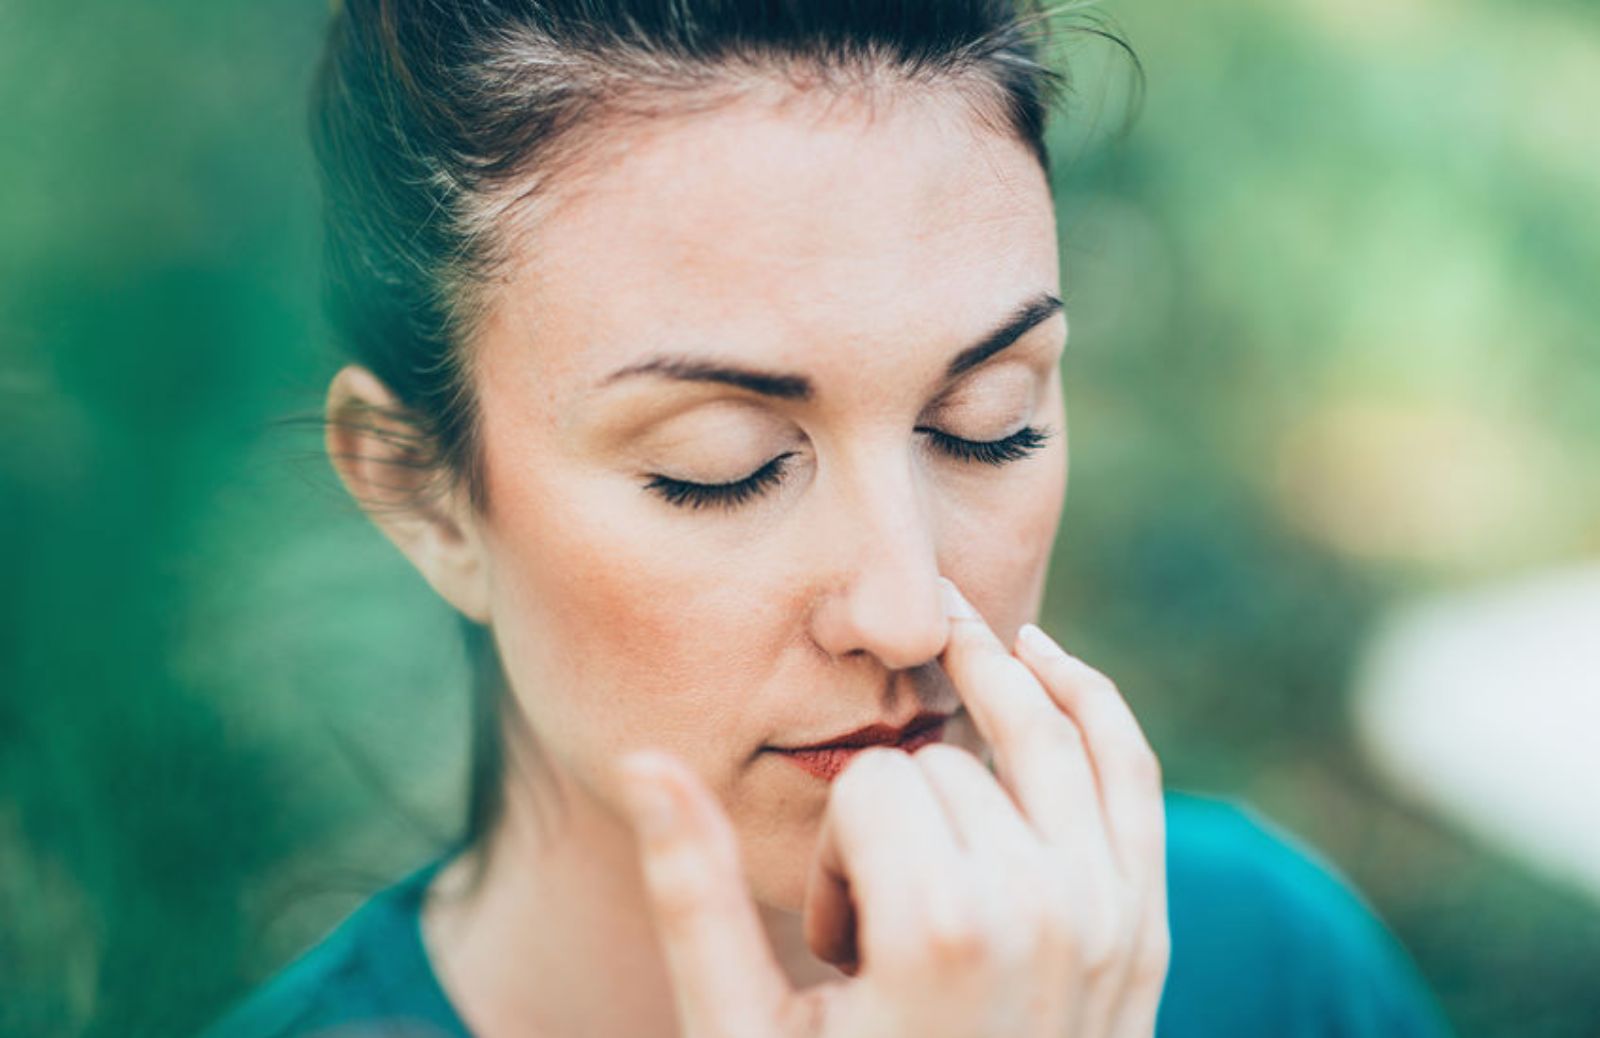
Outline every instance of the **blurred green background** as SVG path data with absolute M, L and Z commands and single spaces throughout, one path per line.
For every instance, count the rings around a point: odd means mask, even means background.
M 1600 11 L 1575 0 L 1147 0 L 1109 7 L 1149 68 L 1148 98 L 1131 136 L 1114 141 L 1126 75 L 1103 46 L 1070 45 L 1080 89 L 1054 132 L 1072 342 L 1066 363 L 1074 467 L 1045 624 L 1119 681 L 1146 725 L 1173 786 L 1241 797 L 1305 837 L 1355 880 L 1409 948 L 1462 1035 L 1600 1035 L 1600 901 L 1389 786 L 1363 755 L 1349 718 L 1353 673 L 1375 629 L 1407 602 L 1600 556 Z M 0 3 L 0 841 L 0 1034 L 149 1036 L 188 1034 L 397 872 L 437 849 L 456 827 L 466 741 L 464 669 L 451 616 L 335 486 L 313 429 L 278 420 L 315 411 L 335 361 L 318 308 L 316 199 L 302 113 L 327 2 Z

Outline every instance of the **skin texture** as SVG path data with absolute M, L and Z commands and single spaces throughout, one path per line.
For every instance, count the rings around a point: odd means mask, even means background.
M 1059 366 L 1067 322 L 1059 311 L 980 366 L 947 382 L 948 362 L 1042 293 L 1060 297 L 1055 215 L 1045 177 L 1027 147 L 983 123 L 956 93 L 923 89 L 864 98 L 751 98 L 632 130 L 626 144 L 553 193 L 487 298 L 487 317 L 470 343 L 491 509 L 479 516 L 457 494 L 408 513 L 373 510 L 373 517 L 446 600 L 492 627 L 532 744 L 511 770 L 506 824 L 492 846 L 482 886 L 463 894 L 461 862 L 438 880 L 425 914 L 425 935 L 440 978 L 475 1032 L 488 1036 L 553 1033 L 673 1034 L 673 988 L 655 934 L 617 764 L 628 751 L 657 748 L 682 761 L 725 812 L 765 936 L 790 980 L 801 983 L 843 976 L 806 950 L 800 915 L 831 788 L 763 748 L 818 742 L 872 722 L 903 723 L 921 710 L 966 710 L 940 658 L 951 636 L 937 578 L 950 577 L 1006 645 L 1038 612 L 1067 481 L 1066 425 Z M 815 386 L 810 400 L 774 400 L 739 388 L 638 376 L 600 385 L 614 371 L 662 354 L 680 354 L 803 375 Z M 789 451 L 782 479 L 737 507 L 678 508 L 644 486 L 655 475 L 711 484 L 739 480 Z M 365 501 L 384 479 L 380 447 L 331 422 L 328 445 L 348 486 Z M 1030 455 L 998 466 L 944 454 L 923 429 L 976 441 L 999 440 L 1029 424 L 1049 435 Z M 347 367 L 330 386 L 329 414 L 389 397 L 367 371 Z M 982 753 L 986 744 L 963 713 L 946 740 Z
M 939 658 L 996 758 L 993 774 L 966 749 L 932 743 L 911 753 L 879 748 L 860 753 L 840 774 L 830 796 L 803 909 L 807 941 L 821 958 L 844 966 L 853 979 L 797 988 L 776 963 L 743 877 L 734 830 L 715 798 L 680 760 L 657 752 L 629 754 L 623 765 L 653 911 L 673 979 L 681 1034 L 689 1038 L 865 1038 L 912 1034 L 937 1038 L 1151 1038 L 1171 950 L 1166 915 L 1162 794 L 1159 764 L 1116 686 L 1030 623 L 1009 649 L 952 583 L 942 580 L 952 632 Z

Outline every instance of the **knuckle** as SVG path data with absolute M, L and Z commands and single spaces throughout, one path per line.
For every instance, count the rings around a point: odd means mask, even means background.
M 1097 933 L 1080 938 L 1078 959 L 1080 971 L 1092 983 L 1099 983 L 1107 980 L 1114 976 L 1119 959 L 1118 950 L 1118 942 L 1113 938 L 1102 933 Z
M 857 770 L 867 770 L 874 773 L 887 773 L 904 767 L 905 753 L 885 746 L 869 746 L 857 753 L 851 764 L 857 767 Z
M 896 758 L 904 754 L 884 747 L 869 747 L 856 754 L 835 779 L 833 793 L 834 798 L 851 798 L 862 795 L 873 795 L 865 791 L 878 783 L 882 775 L 898 765 Z
M 1116 925 L 1116 921 L 1108 915 L 1102 915 L 1089 925 L 1081 927 L 1076 935 L 1074 952 L 1079 972 L 1093 984 L 1114 980 L 1128 960 L 1131 941 L 1130 935 Z
M 933 742 L 920 747 L 914 750 L 911 755 L 913 759 L 925 765 L 940 767 L 947 766 L 949 755 L 965 752 L 947 743 Z
M 1087 664 L 1083 664 L 1082 680 L 1095 694 L 1108 697 L 1123 698 L 1120 688 L 1112 679 L 1101 671 Z
M 1048 696 L 1034 670 L 1020 659 L 1014 656 L 998 656 L 991 662 L 994 668 L 991 680 L 997 683 L 1003 683 L 1026 689 L 1036 689 Z
M 1041 711 L 1038 717 L 1022 728 L 1020 738 L 1026 747 L 1045 753 L 1056 754 L 1083 752 L 1085 745 L 1084 736 L 1077 724 L 1063 713 Z
M 681 852 L 661 856 L 649 864 L 649 879 L 656 909 L 663 923 L 670 927 L 682 927 L 703 912 L 716 893 L 716 885 L 711 872 L 697 856 Z
M 1035 913 L 1032 937 L 1033 952 L 1044 960 L 1052 962 L 1062 962 L 1072 958 L 1076 937 L 1073 919 L 1068 911 L 1053 903 L 1046 903 Z
M 961 747 L 944 743 L 930 743 L 915 750 L 911 755 L 914 760 L 925 769 L 929 769 L 947 774 L 969 772 L 975 768 L 983 771 L 983 765 L 974 755 Z
M 1115 681 L 1101 670 L 1079 657 L 1069 656 L 1064 661 L 1070 668 L 1073 680 L 1091 695 L 1120 697 L 1121 693 Z
M 971 969 L 983 963 L 991 954 L 991 938 L 974 911 L 963 905 L 948 903 L 940 910 L 929 915 L 921 939 L 922 957 L 936 968 L 954 971 Z

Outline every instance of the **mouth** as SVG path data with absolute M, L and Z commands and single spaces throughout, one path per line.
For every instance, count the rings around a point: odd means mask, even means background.
M 790 748 L 772 747 L 772 751 L 814 777 L 831 782 L 841 773 L 855 755 L 870 747 L 889 747 L 909 752 L 943 739 L 945 725 L 952 715 L 940 713 L 922 713 L 904 725 L 896 727 L 883 724 L 874 724 L 817 744 Z

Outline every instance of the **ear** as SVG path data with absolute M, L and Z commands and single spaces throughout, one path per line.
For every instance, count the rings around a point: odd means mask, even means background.
M 435 452 L 394 395 L 368 368 L 348 364 L 332 378 L 326 402 L 325 445 L 331 462 L 342 482 L 366 513 L 442 597 L 463 614 L 481 624 L 489 623 L 488 564 L 479 518 L 464 492 L 435 462 Z

